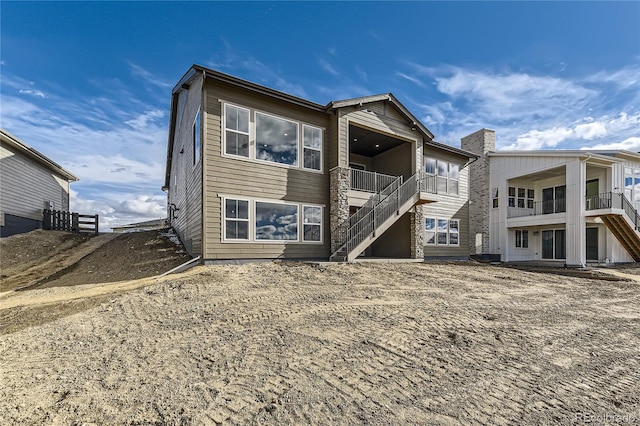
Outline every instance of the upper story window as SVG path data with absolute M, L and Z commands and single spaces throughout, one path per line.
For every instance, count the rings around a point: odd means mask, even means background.
M 318 128 L 312 127 L 307 125 L 303 125 L 303 156 L 304 160 L 303 167 L 308 169 L 317 170 L 321 170 L 322 144 L 322 130 Z
M 254 160 L 262 161 L 311 170 L 322 171 L 322 152 L 323 130 L 319 128 L 284 118 L 271 115 L 261 112 L 255 111 L 253 123 L 250 119 L 250 110 L 245 108 L 225 103 L 224 113 L 225 133 L 224 153 L 228 155 L 240 156 Z M 252 146 L 251 141 L 255 141 L 255 147 Z
M 260 113 L 256 113 L 256 159 L 289 165 L 294 166 L 298 166 L 298 124 L 294 122 Z
M 249 110 L 231 105 L 225 104 L 225 153 L 249 158 Z
M 533 209 L 534 205 L 535 190 L 526 188 L 516 187 L 508 187 L 508 207 L 513 207 Z
M 459 194 L 459 178 L 460 168 L 458 164 L 452 163 L 446 161 L 433 159 L 425 156 L 424 161 L 426 174 L 436 177 L 437 193 Z

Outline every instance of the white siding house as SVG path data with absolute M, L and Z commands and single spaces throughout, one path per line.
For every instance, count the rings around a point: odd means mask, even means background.
M 6 131 L 0 129 L 0 236 L 4 237 L 37 229 L 42 227 L 43 209 L 51 207 L 57 210 L 67 211 L 69 207 L 69 183 L 78 179 L 60 166 Z
M 478 239 L 487 241 L 482 254 L 499 258 L 503 262 L 540 261 L 576 266 L 583 266 L 590 262 L 631 262 L 640 260 L 640 216 L 637 211 L 640 194 L 640 154 L 626 151 L 548 150 L 526 151 L 495 151 L 493 135 L 484 129 L 473 145 L 468 138 L 466 149 L 485 155 L 488 165 L 484 173 L 486 178 L 471 182 L 470 192 L 489 194 L 471 205 L 470 215 L 477 215 L 484 209 L 483 222 L 474 223 L 472 231 Z

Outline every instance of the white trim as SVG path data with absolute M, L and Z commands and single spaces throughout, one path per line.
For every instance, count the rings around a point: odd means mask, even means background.
M 300 242 L 300 203 L 286 201 L 284 200 L 266 200 L 254 199 L 253 206 L 254 206 L 253 211 L 254 215 L 253 220 L 253 226 L 254 228 L 252 236 L 253 236 L 253 242 L 270 244 L 275 243 L 281 244 L 284 243 L 295 243 Z M 296 207 L 297 225 L 297 234 L 295 240 L 281 240 L 259 239 L 257 237 L 257 211 L 256 213 L 258 203 L 268 204 L 272 204 L 291 205 Z
M 301 126 L 302 131 L 300 136 L 301 152 L 301 164 L 302 169 L 307 170 L 318 172 L 323 170 L 323 164 L 324 166 L 323 157 L 324 132 L 321 128 L 302 123 Z M 304 153 L 305 148 L 306 149 L 320 152 L 320 168 L 318 169 L 308 168 L 304 166 L 304 160 L 305 162 Z M 304 136 L 305 130 L 305 126 L 311 129 L 320 131 L 320 148 L 309 147 L 305 146 L 305 140 Z
M 220 129 L 221 129 L 221 157 L 229 158 L 273 166 L 291 169 L 296 169 L 319 174 L 324 174 L 324 163 L 323 159 L 325 150 L 325 137 L 326 127 L 315 125 L 302 121 L 275 114 L 258 109 L 239 105 L 234 102 L 218 99 L 221 104 Z M 260 114 L 293 123 L 297 125 L 297 165 L 293 165 L 265 160 L 257 159 L 256 114 Z M 226 132 L 225 113 L 227 105 L 240 109 L 245 110 L 249 112 L 249 133 L 240 132 L 230 129 L 236 133 L 248 136 L 248 156 L 244 156 L 226 153 Z M 320 170 L 313 169 L 304 167 L 304 152 L 303 129 L 306 126 L 321 130 L 321 147 L 320 152 L 321 166 Z M 318 150 L 314 148 L 306 148 L 310 149 Z
M 323 244 L 323 239 L 324 241 L 323 235 L 324 231 L 323 222 L 324 207 L 320 205 L 308 204 L 302 204 L 301 209 L 302 213 L 300 217 L 301 241 L 302 242 L 308 244 Z M 320 208 L 320 223 L 304 223 L 304 207 Z M 304 225 L 320 225 L 320 241 L 310 240 L 308 241 L 304 239 Z
M 221 231 L 221 238 L 222 242 L 240 242 L 244 243 L 252 241 L 250 238 L 252 230 L 251 217 L 251 213 L 252 203 L 250 199 L 241 197 L 230 196 L 228 197 L 221 197 Z M 227 238 L 226 233 L 226 223 L 227 219 L 226 214 L 226 200 L 247 201 L 248 205 L 247 215 L 247 219 L 231 218 L 227 220 L 243 221 L 241 222 L 247 221 L 248 225 L 247 234 L 247 239 L 231 238 Z
M 456 247 L 460 247 L 460 226 L 461 220 L 456 218 L 446 218 L 434 216 L 425 216 L 424 219 L 423 231 L 424 241 L 424 246 L 439 246 Z M 439 232 L 438 223 L 438 222 L 442 220 L 447 222 L 446 235 L 447 233 L 447 242 L 443 244 L 438 243 L 438 234 L 443 232 Z M 450 223 L 451 221 L 455 221 L 458 225 L 456 234 L 458 235 L 458 242 L 454 244 L 450 244 L 450 228 L 451 230 Z M 433 230 L 427 231 L 426 226 L 426 219 L 433 219 L 435 222 L 435 227 Z M 434 243 L 427 243 L 427 232 L 434 233 Z
M 221 121 L 220 125 L 222 134 L 221 137 L 221 154 L 223 157 L 227 157 L 243 159 L 250 159 L 252 146 L 251 131 L 252 126 L 251 123 L 251 110 L 247 108 L 235 104 L 229 103 L 223 103 L 222 105 L 221 118 L 220 116 Z M 245 135 L 248 137 L 248 156 L 243 156 L 235 154 L 230 154 L 226 152 L 226 134 L 227 130 L 226 125 L 226 110 L 227 106 L 231 106 L 237 108 L 241 110 L 245 110 L 248 114 L 248 131 L 247 133 L 232 129 L 229 130 L 238 134 Z

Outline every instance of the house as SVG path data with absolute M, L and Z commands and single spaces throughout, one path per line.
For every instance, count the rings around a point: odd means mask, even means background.
M 437 257 L 468 258 L 468 164 L 476 158 L 475 154 L 434 141 L 434 135 L 391 93 L 319 104 L 194 64 L 175 86 L 172 95 L 165 181 L 163 189 L 168 192 L 168 219 L 188 251 L 206 262 L 252 259 L 317 259 L 352 260 L 359 256 L 411 258 Z
M 480 157 L 470 168 L 470 254 L 506 262 L 533 261 L 572 266 L 583 266 L 591 262 L 603 263 L 610 262 L 619 263 L 640 261 L 640 213 L 640 154 L 623 150 L 607 151 L 569 150 L 495 151 L 495 131 L 483 129 L 461 139 L 462 147 Z
M 0 130 L 0 236 L 4 237 L 16 234 L 28 232 L 42 227 L 43 211 L 45 209 L 69 211 L 69 183 L 79 179 L 45 156 L 4 130 Z
M 158 219 L 147 221 L 140 222 L 118 226 L 113 226 L 111 230 L 115 233 L 122 233 L 139 232 L 164 229 L 167 227 L 167 218 L 163 219 Z

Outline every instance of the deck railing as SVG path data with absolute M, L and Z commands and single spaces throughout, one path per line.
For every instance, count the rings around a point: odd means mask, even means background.
M 350 189 L 366 192 L 376 193 L 384 189 L 394 182 L 398 177 L 369 171 L 355 169 L 349 168 L 350 178 L 349 180 L 350 184 Z
M 592 210 L 616 208 L 624 210 L 624 213 L 633 224 L 635 229 L 638 230 L 640 226 L 640 214 L 628 198 L 622 193 L 616 193 L 609 192 L 585 197 L 585 208 L 587 211 Z
M 534 202 L 532 207 L 508 207 L 507 214 L 507 218 L 512 218 L 547 214 L 560 213 L 566 212 L 566 198 L 556 198 L 554 199 Z

